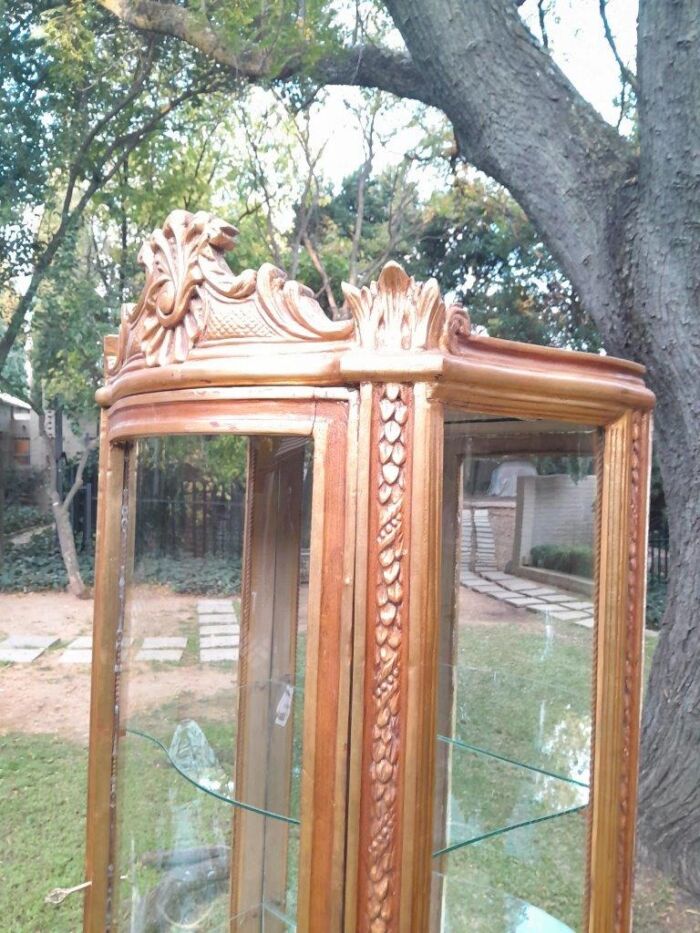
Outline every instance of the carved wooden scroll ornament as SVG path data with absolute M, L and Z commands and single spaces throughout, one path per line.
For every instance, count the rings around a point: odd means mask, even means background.
M 237 229 L 209 213 L 177 210 L 144 243 L 137 259 L 146 272 L 146 283 L 137 304 L 123 305 L 117 355 L 109 367 L 112 376 L 132 358 L 141 356 L 149 367 L 185 362 L 194 347 L 217 341 L 280 342 L 322 342 L 355 341 L 365 348 L 397 350 L 448 349 L 453 334 L 469 335 L 469 319 L 460 307 L 446 308 L 435 279 L 418 284 L 397 264 L 390 261 L 370 287 L 342 286 L 353 320 L 330 321 L 308 286 L 288 279 L 284 272 L 270 264 L 235 275 L 224 260 L 225 253 L 233 248 Z

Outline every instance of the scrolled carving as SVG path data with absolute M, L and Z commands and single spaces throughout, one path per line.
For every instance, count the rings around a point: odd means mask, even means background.
M 360 288 L 343 283 L 343 291 L 355 323 L 357 340 L 364 347 L 374 349 L 399 350 L 428 350 L 443 348 L 446 337 L 446 324 L 459 314 L 461 327 L 468 330 L 469 318 L 457 304 L 447 310 L 435 278 L 419 284 L 395 262 L 389 262 L 384 267 L 377 281 Z
M 392 884 L 396 871 L 396 847 L 398 779 L 398 755 L 400 736 L 400 685 L 405 562 L 404 519 L 406 444 L 406 428 L 409 412 L 405 397 L 406 389 L 398 384 L 387 384 L 382 388 L 379 406 L 378 468 L 375 481 L 378 510 L 376 606 L 373 649 L 372 692 L 373 696 L 371 758 L 369 767 L 371 839 L 368 855 L 368 920 L 371 933 L 383 933 L 394 928 L 394 911 Z
M 223 255 L 233 247 L 237 231 L 235 227 L 204 211 L 194 213 L 178 209 L 170 214 L 161 230 L 156 230 L 143 245 L 138 258 L 146 273 L 146 283 L 137 304 L 123 306 L 117 354 L 109 373 L 114 374 L 132 357 L 142 353 L 147 367 L 185 362 L 194 346 L 213 340 L 288 340 L 301 341 L 344 340 L 351 336 L 352 322 L 334 322 L 328 319 L 308 287 L 288 280 L 282 271 L 266 263 L 258 272 L 250 269 L 234 276 Z

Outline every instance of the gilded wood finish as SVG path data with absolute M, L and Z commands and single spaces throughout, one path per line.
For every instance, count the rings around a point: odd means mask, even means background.
M 97 399 L 107 409 L 103 415 L 89 788 L 86 930 L 106 930 L 110 837 L 110 790 L 116 739 L 114 656 L 119 613 L 117 555 L 123 476 L 122 443 L 155 433 L 233 433 L 313 436 L 315 464 L 312 534 L 316 550 L 311 565 L 298 924 L 302 931 L 425 931 L 430 924 L 430 884 L 438 637 L 443 407 L 459 407 L 488 414 L 601 426 L 606 434 L 602 490 L 593 795 L 590 829 L 588 933 L 629 931 L 638 748 L 648 437 L 653 395 L 644 387 L 642 367 L 610 358 L 518 344 L 473 334 L 463 309 L 445 306 L 435 282 L 416 283 L 392 262 L 368 288 L 345 288 L 352 320 L 330 323 L 307 288 L 270 266 L 234 275 L 224 260 L 236 230 L 209 214 L 175 212 L 145 245 L 141 257 L 148 276 L 138 304 L 124 307 L 119 336 L 104 342 L 109 373 Z
M 603 464 L 603 480 L 600 523 L 601 527 L 596 640 L 597 669 L 596 677 L 593 791 L 591 819 L 589 933 L 621 933 L 630 929 L 641 699 L 642 651 L 644 627 L 644 594 L 646 563 L 647 499 L 649 476 L 650 427 L 648 415 L 632 410 L 606 428 Z

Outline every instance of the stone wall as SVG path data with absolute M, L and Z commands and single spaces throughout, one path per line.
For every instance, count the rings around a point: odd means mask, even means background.
M 528 557 L 532 548 L 539 545 L 581 546 L 591 547 L 594 539 L 596 478 L 591 475 L 576 481 L 566 473 L 542 476 L 524 477 L 518 479 L 516 522 L 513 550 L 513 562 L 516 567 Z

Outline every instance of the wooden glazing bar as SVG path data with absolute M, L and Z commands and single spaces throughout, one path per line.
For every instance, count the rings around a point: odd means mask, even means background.
M 107 414 L 102 415 L 100 433 L 100 468 L 96 544 L 95 586 L 88 783 L 86 858 L 86 878 L 91 884 L 86 890 L 84 906 L 84 929 L 90 933 L 103 933 L 111 928 L 111 900 L 114 877 L 114 844 L 116 762 L 118 719 L 118 685 L 119 633 L 125 609 L 125 559 L 122 526 L 126 519 L 123 510 L 128 507 L 124 494 L 129 487 L 129 469 L 124 446 L 109 443 Z
M 631 912 L 641 699 L 648 484 L 650 465 L 650 415 L 631 410 L 606 428 L 601 497 L 599 574 L 596 639 L 597 663 L 596 679 L 593 792 L 590 834 L 590 844 L 588 933 L 627 933 L 631 928 Z
M 455 667 L 457 659 L 461 549 L 463 468 L 463 442 L 459 437 L 445 442 L 443 478 L 442 525 L 440 579 L 440 610 L 437 679 L 436 735 L 449 736 L 455 735 L 455 694 L 456 686 Z M 435 806 L 432 840 L 432 851 L 442 850 L 447 843 L 447 826 L 451 788 L 453 745 L 443 742 L 436 747 Z M 433 881 L 431 887 L 431 900 L 430 931 L 440 931 L 443 911 L 444 887 L 443 873 L 446 867 L 447 856 L 433 860 Z
M 295 695 L 302 487 L 304 462 L 303 440 L 257 438 L 250 441 L 246 525 L 239 676 L 238 723 L 236 749 L 236 791 L 242 801 L 264 810 L 290 816 L 293 740 L 293 711 L 286 717 L 277 708 L 285 699 L 297 706 Z M 262 930 L 262 905 L 264 901 L 283 912 L 286 900 L 289 823 L 240 809 L 234 810 L 231 905 L 232 925 L 232 930 Z M 282 922 L 269 915 L 264 918 L 265 929 L 283 929 Z

